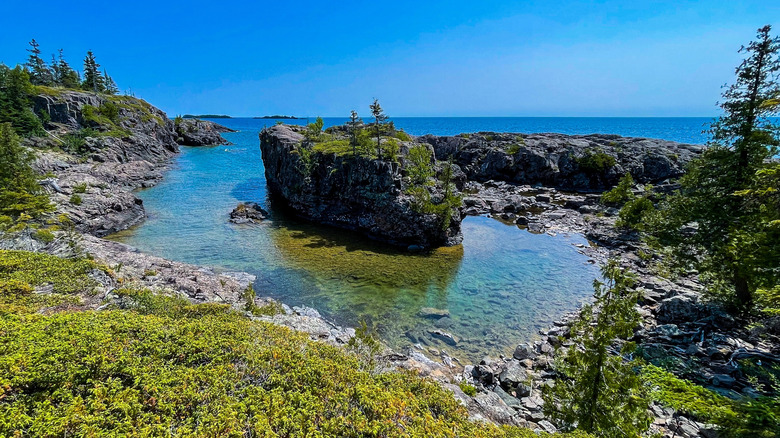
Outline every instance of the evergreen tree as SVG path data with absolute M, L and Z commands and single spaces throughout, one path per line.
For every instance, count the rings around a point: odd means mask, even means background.
M 34 159 L 34 154 L 29 150 L 21 145 L 13 127 L 8 123 L 0 123 L 0 225 L 7 225 L 12 221 L 25 216 L 30 217 L 37 217 L 52 210 L 52 206 L 47 195 L 43 193 L 38 184 L 36 175 L 30 165 Z
M 50 85 L 57 86 L 61 86 L 61 75 L 60 71 L 59 64 L 54 54 L 52 54 L 51 62 L 49 67 L 52 77 L 52 84 Z
M 81 81 L 78 73 L 68 64 L 63 55 L 63 49 L 59 49 L 59 60 L 58 67 L 59 79 L 58 81 L 60 86 L 71 89 L 79 89 Z
M 377 99 L 375 98 L 373 103 L 369 106 L 373 117 L 375 118 L 374 127 L 376 136 L 377 144 L 377 154 L 379 159 L 382 160 L 381 133 L 382 125 L 388 118 L 381 107 Z
M 723 94 L 724 102 L 720 105 L 724 113 L 711 127 L 712 142 L 701 157 L 691 163 L 677 194 L 668 198 L 646 228 L 651 231 L 651 241 L 672 249 L 672 261 L 683 267 L 694 267 L 708 283 L 709 291 L 744 310 L 751 309 L 756 289 L 775 286 L 780 279 L 777 258 L 767 258 L 766 246 L 757 244 L 755 239 L 764 236 L 776 236 L 780 223 L 766 220 L 767 206 L 741 194 L 757 185 L 757 176 L 771 164 L 769 159 L 777 153 L 780 142 L 780 129 L 771 118 L 778 114 L 777 100 L 780 94 L 777 76 L 780 71 L 780 39 L 770 37 L 771 26 L 758 29 L 757 39 L 739 50 L 747 56 L 736 70 L 736 81 Z M 771 247 L 778 248 L 778 240 L 764 242 Z
M 96 93 L 101 93 L 105 92 L 105 81 L 99 69 L 100 65 L 96 61 L 95 57 L 92 51 L 88 51 L 84 61 L 84 79 L 82 83 L 82 88 L 85 90 L 92 91 Z
M 119 93 L 119 90 L 116 84 L 113 79 L 109 76 L 105 70 L 104 69 L 103 74 L 103 75 L 105 83 L 105 90 L 106 94 L 115 95 Z
M 358 147 L 358 131 L 360 128 L 360 120 L 356 111 L 352 109 L 350 116 L 350 121 L 348 122 L 350 139 L 350 143 L 353 149 L 353 156 L 358 157 L 357 145 Z
M 29 72 L 30 78 L 30 82 L 34 85 L 42 85 L 49 86 L 53 85 L 53 80 L 52 73 L 47 66 L 45 62 L 40 56 L 41 52 L 38 44 L 35 39 L 32 39 L 29 44 L 31 48 L 27 50 L 30 54 L 27 62 L 25 65 Z
M 11 69 L 0 63 L 0 123 L 6 122 L 11 123 L 15 131 L 20 135 L 34 135 L 44 133 L 41 122 L 33 112 L 31 98 L 33 90 L 27 71 L 19 66 Z
M 633 287 L 633 278 L 625 273 L 615 260 L 610 260 L 602 269 L 602 273 L 607 282 L 594 281 L 594 304 L 583 307 L 577 322 L 571 328 L 573 345 L 557 357 L 555 367 L 558 377 L 553 387 L 544 387 L 543 392 L 545 414 L 556 421 L 563 430 L 579 429 L 599 437 L 616 438 L 638 437 L 648 429 L 651 420 L 647 412 L 648 405 L 641 380 L 634 371 L 634 364 L 625 361 L 621 354 L 613 354 L 612 350 L 618 342 L 632 336 L 641 319 L 635 308 L 638 296 Z M 634 343 L 624 342 L 620 352 L 625 355 L 633 351 Z

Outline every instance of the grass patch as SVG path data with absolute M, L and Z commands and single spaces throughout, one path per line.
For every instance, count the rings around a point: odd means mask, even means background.
M 353 151 L 352 147 L 349 142 L 349 140 L 329 140 L 313 144 L 312 150 L 324 154 L 333 154 L 337 156 L 342 156 L 351 155 Z

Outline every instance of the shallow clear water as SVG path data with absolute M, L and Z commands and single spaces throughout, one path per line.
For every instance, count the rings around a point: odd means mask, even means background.
M 518 342 L 532 339 L 539 328 L 547 326 L 562 313 L 575 309 L 592 294 L 591 282 L 599 272 L 573 244 L 588 244 L 581 236 L 560 236 L 536 235 L 485 217 L 469 217 L 463 222 L 464 241 L 462 246 L 439 249 L 425 255 L 396 250 L 344 231 L 305 223 L 278 213 L 268 199 L 257 134 L 270 120 L 229 119 L 217 121 L 241 132 L 224 134 L 235 145 L 214 147 L 183 148 L 164 180 L 155 187 L 139 192 L 150 217 L 141 225 L 111 237 L 147 252 L 174 260 L 257 274 L 256 289 L 259 295 L 273 296 L 290 305 L 309 305 L 337 323 L 353 326 L 363 319 L 375 327 L 386 342 L 395 347 L 421 342 L 467 360 L 478 360 L 486 354 L 508 353 Z M 427 132 L 439 134 L 488 130 L 533 132 L 552 131 L 571 133 L 612 132 L 628 135 L 644 122 L 634 119 L 587 119 L 579 125 L 571 119 L 486 119 L 396 119 L 397 126 L 417 135 Z M 259 225 L 232 225 L 227 216 L 239 201 L 257 201 L 272 213 L 271 220 Z M 700 119 L 683 119 L 689 122 L 673 128 L 659 126 L 655 132 L 680 132 L 669 139 L 701 143 L 695 135 Z M 428 333 L 436 327 L 451 333 L 461 340 L 456 347 L 447 346 Z M 425 307 L 449 310 L 450 316 L 436 321 L 418 314 Z M 342 123 L 344 119 L 325 119 L 326 126 Z M 615 120 L 631 121 L 620 128 Z

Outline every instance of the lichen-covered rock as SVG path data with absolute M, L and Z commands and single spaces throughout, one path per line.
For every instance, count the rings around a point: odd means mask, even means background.
M 499 180 L 519 184 L 539 184 L 549 187 L 578 191 L 600 191 L 615 185 L 621 176 L 629 171 L 637 183 L 654 183 L 682 175 L 685 165 L 703 150 L 703 146 L 678 143 L 664 140 L 623 137 L 615 135 L 594 134 L 590 135 L 480 133 L 455 136 L 439 136 L 429 135 L 418 137 L 418 141 L 429 143 L 434 147 L 437 159 L 442 160 L 452 157 L 471 181 Z
M 308 169 L 298 150 L 304 138 L 299 127 L 278 125 L 263 130 L 260 135 L 260 144 L 266 177 L 271 193 L 297 214 L 315 222 L 356 230 L 370 237 L 400 246 L 432 247 L 457 244 L 463 239 L 460 230 L 461 215 L 456 211 L 452 212 L 448 226 L 443 228 L 441 217 L 435 214 L 420 213 L 413 208 L 413 197 L 405 193 L 402 165 L 396 162 L 328 153 L 313 152 L 314 156 Z

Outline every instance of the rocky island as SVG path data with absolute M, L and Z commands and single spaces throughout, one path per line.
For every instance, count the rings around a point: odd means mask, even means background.
M 600 193 L 614 185 L 628 172 L 641 184 L 663 183 L 681 175 L 686 164 L 701 153 L 703 147 L 661 140 L 603 135 L 575 136 L 548 134 L 477 133 L 454 136 L 423 136 L 414 138 L 391 127 L 380 139 L 389 155 L 381 160 L 369 149 L 376 146 L 366 142 L 350 146 L 350 126 L 330 127 L 311 141 L 311 127 L 277 125 L 261 131 L 260 144 L 267 180 L 271 191 L 296 213 L 315 222 L 361 231 L 367 236 L 403 246 L 426 247 L 460 243 L 460 221 L 465 214 L 510 213 L 513 221 L 540 205 L 515 190 L 519 185 L 532 186 L 526 194 L 553 190 Z M 444 197 L 442 177 L 447 168 L 454 201 L 443 215 L 427 212 L 420 202 L 438 205 Z M 432 170 L 421 183 L 415 181 L 421 165 Z M 489 180 L 494 188 L 492 195 L 478 189 Z M 360 126 L 354 140 L 369 133 L 372 128 Z M 538 201 L 550 203 L 549 197 L 540 196 Z M 474 208 L 477 204 L 492 208 Z

